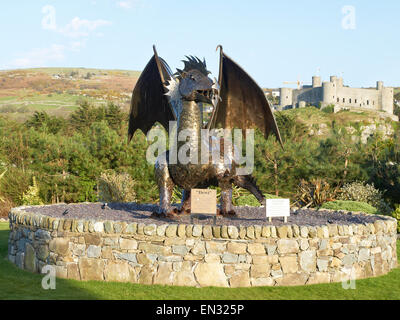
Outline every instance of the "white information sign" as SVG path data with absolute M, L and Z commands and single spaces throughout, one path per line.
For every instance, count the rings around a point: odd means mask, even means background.
M 266 202 L 266 217 L 271 221 L 272 216 L 273 217 L 284 217 L 285 222 L 287 222 L 287 217 L 291 216 L 290 215 L 290 199 L 267 199 Z

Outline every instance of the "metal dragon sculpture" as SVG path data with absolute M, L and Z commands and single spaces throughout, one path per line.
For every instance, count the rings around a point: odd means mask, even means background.
M 224 53 L 222 47 L 218 46 L 220 53 L 219 80 L 208 78 L 210 73 L 207 69 L 205 61 L 191 56 L 184 62 L 184 70 L 177 69 L 177 73 L 172 74 L 171 69 L 163 59 L 159 57 L 154 46 L 154 54 L 139 78 L 132 95 L 128 134 L 128 140 L 130 142 L 136 130 L 140 129 L 146 134 L 157 121 L 168 131 L 169 121 L 176 121 L 178 134 L 181 130 L 190 129 L 193 135 L 191 140 L 198 145 L 203 143 L 200 129 L 227 128 L 236 128 L 245 129 L 257 127 L 261 130 L 265 138 L 272 132 L 282 145 L 280 134 L 272 111 L 263 91 L 249 75 L 236 63 Z M 160 217 L 175 217 L 179 214 L 190 213 L 190 193 L 192 188 L 206 188 L 215 184 L 221 188 L 221 205 L 218 213 L 224 215 L 235 215 L 232 203 L 232 184 L 244 188 L 251 192 L 261 204 L 265 204 L 265 199 L 251 175 L 238 175 L 238 165 L 235 161 L 232 154 L 228 155 L 231 162 L 226 163 L 221 145 L 206 144 L 210 149 L 210 154 L 216 151 L 219 155 L 219 160 L 206 163 L 171 163 L 169 151 L 158 157 L 155 166 L 155 173 L 160 195 L 160 210 L 154 214 Z M 171 204 L 172 193 L 175 185 L 183 189 L 182 204 L 180 210 Z M 203 125 L 203 103 L 213 104 L 213 111 L 207 124 Z M 186 142 L 177 142 L 178 148 Z

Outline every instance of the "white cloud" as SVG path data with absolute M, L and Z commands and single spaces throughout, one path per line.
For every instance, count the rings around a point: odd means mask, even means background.
M 86 40 L 82 40 L 80 41 L 75 41 L 71 42 L 69 48 L 71 51 L 78 52 L 83 48 L 86 46 Z
M 65 58 L 65 52 L 67 48 L 63 45 L 54 44 L 47 48 L 36 48 L 28 52 L 22 56 L 15 59 L 11 62 L 9 67 L 16 68 L 41 67 L 45 67 L 48 62 L 62 62 Z
M 110 21 L 100 19 L 96 20 L 91 20 L 81 19 L 78 17 L 74 17 L 65 27 L 57 29 L 57 31 L 64 35 L 68 37 L 75 38 L 84 37 L 88 37 L 97 29 L 104 26 L 108 26 L 112 24 Z M 96 36 L 99 33 L 95 33 Z
M 137 6 L 139 4 L 140 0 L 127 0 L 123 1 L 117 1 L 117 6 L 124 9 L 130 9 Z

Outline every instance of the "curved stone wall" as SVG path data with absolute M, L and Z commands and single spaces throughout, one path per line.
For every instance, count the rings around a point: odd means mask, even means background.
M 397 266 L 396 245 L 396 219 L 379 215 L 373 224 L 308 226 L 286 225 L 278 227 L 270 226 L 251 226 L 247 227 L 167 224 L 161 226 L 109 221 L 58 219 L 43 215 L 26 212 L 21 207 L 12 209 L 9 215 L 10 224 L 9 253 L 8 258 L 19 267 L 34 272 L 39 272 L 46 265 L 54 265 L 58 277 L 82 280 L 97 280 L 198 287 L 210 286 L 231 287 L 299 285 L 342 281 L 349 279 L 350 269 L 357 279 L 385 274 Z

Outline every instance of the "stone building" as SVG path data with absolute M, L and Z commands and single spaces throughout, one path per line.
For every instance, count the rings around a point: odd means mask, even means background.
M 385 87 L 382 81 L 377 82 L 376 88 L 352 88 L 343 85 L 343 78 L 339 78 L 335 76 L 331 76 L 329 82 L 321 82 L 321 77 L 315 75 L 312 79 L 312 85 L 303 85 L 300 89 L 280 88 L 280 103 L 278 109 L 300 108 L 308 105 L 312 105 L 324 107 L 331 105 L 335 105 L 335 110 L 357 108 L 373 110 L 388 113 L 386 114 L 393 115 L 394 103 L 394 89 L 389 87 Z

